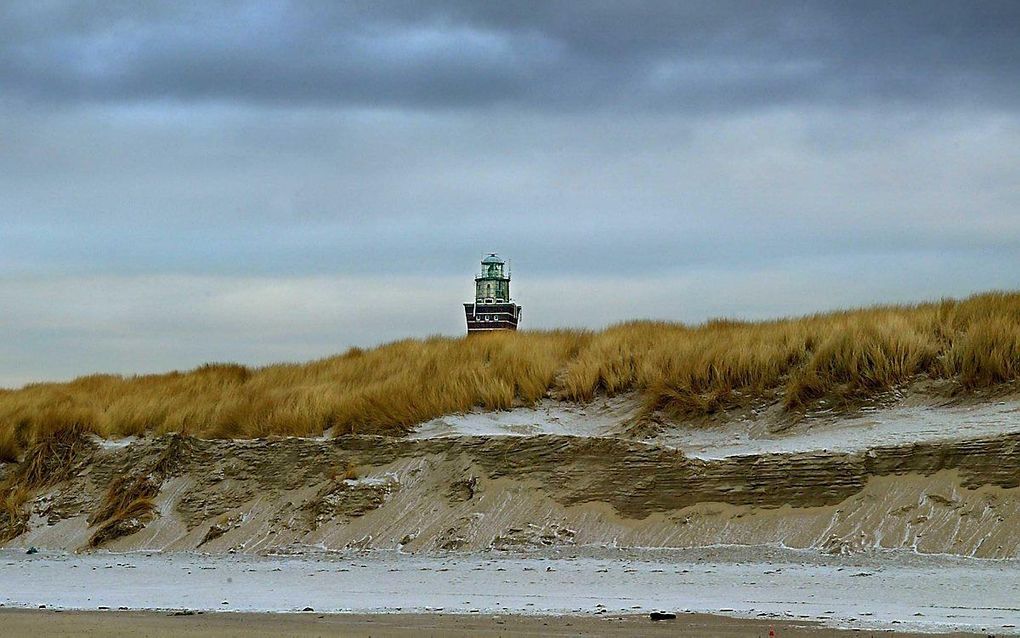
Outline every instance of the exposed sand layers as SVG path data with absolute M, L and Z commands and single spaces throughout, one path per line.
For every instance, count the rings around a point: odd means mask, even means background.
M 84 548 L 270 552 L 357 548 L 400 549 L 410 552 L 497 550 L 568 546 L 687 547 L 720 544 L 771 544 L 849 554 L 877 547 L 995 558 L 1020 556 L 1020 430 L 1016 404 L 1000 402 L 953 408 L 907 406 L 905 416 L 886 410 L 836 424 L 823 421 L 769 429 L 766 415 L 693 431 L 669 427 L 639 440 L 625 436 L 629 403 L 621 402 L 559 411 L 552 402 L 528 411 L 462 416 L 424 425 L 414 438 L 345 436 L 334 439 L 283 438 L 241 441 L 205 440 L 172 435 L 110 443 L 88 438 L 74 449 L 63 480 L 29 495 L 27 530 L 11 540 L 8 546 L 76 550 Z M 936 417 L 946 422 L 939 437 L 910 433 Z

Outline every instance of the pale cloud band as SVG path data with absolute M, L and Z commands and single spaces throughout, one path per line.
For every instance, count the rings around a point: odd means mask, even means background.
M 0 303 L 10 310 L 0 318 L 4 339 L 0 386 L 11 387 L 34 381 L 65 379 L 90 372 L 131 374 L 190 368 L 210 361 L 240 361 L 253 365 L 316 359 L 356 346 L 369 346 L 410 336 L 457 335 L 463 333 L 461 303 L 470 298 L 472 283 L 468 272 L 463 276 L 368 276 L 257 277 L 154 275 L 77 277 L 51 276 L 0 280 Z M 992 255 L 947 261 L 932 255 L 875 256 L 848 269 L 843 260 L 828 258 L 794 259 L 781 266 L 731 269 L 696 268 L 682 273 L 655 274 L 639 277 L 534 275 L 519 267 L 515 293 L 525 307 L 525 326 L 534 329 L 566 327 L 598 328 L 635 317 L 696 322 L 715 317 L 772 318 L 869 304 L 966 295 L 974 289 L 968 270 L 984 270 L 986 288 L 1005 289 L 1015 284 L 1012 257 Z

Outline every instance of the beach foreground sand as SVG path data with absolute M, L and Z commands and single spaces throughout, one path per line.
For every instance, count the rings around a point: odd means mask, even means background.
M 0 604 L 4 609 L 45 610 L 49 613 L 148 611 L 157 615 L 187 610 L 191 619 L 210 614 L 270 614 L 267 618 L 302 618 L 310 612 L 347 621 L 362 616 L 408 624 L 407 618 L 500 618 L 521 628 L 531 621 L 517 618 L 568 618 L 575 628 L 589 621 L 634 616 L 654 627 L 644 614 L 658 610 L 689 614 L 721 615 L 767 622 L 819 623 L 829 628 L 856 629 L 861 636 L 890 630 L 926 633 L 963 632 L 1018 635 L 1020 615 L 1016 602 L 1020 586 L 1020 570 L 1016 561 L 995 561 L 894 552 L 839 556 L 761 547 L 678 550 L 638 550 L 579 548 L 566 557 L 557 547 L 520 555 L 492 552 L 427 556 L 375 551 L 278 556 L 118 553 L 73 554 L 0 552 Z
M 765 637 L 773 626 L 778 637 L 889 636 L 921 638 L 936 635 L 964 637 L 980 635 L 963 633 L 936 634 L 889 631 L 855 631 L 826 628 L 812 623 L 780 623 L 750 619 L 738 619 L 702 614 L 680 614 L 676 620 L 653 622 L 645 614 L 606 617 L 422 614 L 276 614 L 212 613 L 181 615 L 165 612 L 22 610 L 0 608 L 0 622 L 4 636 L 30 636 L 37 638 L 56 636 L 147 636 L 155 638 L 178 636 L 333 636 L 382 638 L 412 636 L 419 638 L 446 636 L 680 636 L 687 638 Z

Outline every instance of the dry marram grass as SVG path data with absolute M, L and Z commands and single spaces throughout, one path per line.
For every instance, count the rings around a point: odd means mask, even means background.
M 953 381 L 964 391 L 1015 380 L 1020 374 L 1020 293 L 990 293 L 959 301 L 949 300 L 917 305 L 878 307 L 764 322 L 713 321 L 697 326 L 645 321 L 624 323 L 599 332 L 575 331 L 522 332 L 469 337 L 399 341 L 369 350 L 353 349 L 344 354 L 301 365 L 275 365 L 256 369 L 230 364 L 205 365 L 193 371 L 131 377 L 92 375 L 66 383 L 37 384 L 0 392 L 0 461 L 10 461 L 44 433 L 70 427 L 107 436 L 176 432 L 203 437 L 259 437 L 269 435 L 319 435 L 331 427 L 336 434 L 363 433 L 399 435 L 428 418 L 480 408 L 496 410 L 534 402 L 547 395 L 581 403 L 597 396 L 637 390 L 645 399 L 646 411 L 681 417 L 703 415 L 749 399 L 780 401 L 789 410 L 800 410 L 823 398 L 852 400 L 925 376 Z
M 38 429 L 34 430 L 32 444 L 24 459 L 7 472 L 0 484 L 0 544 L 27 530 L 30 513 L 26 507 L 33 492 L 55 484 L 67 478 L 74 470 L 74 464 L 80 454 L 94 445 L 88 440 L 88 429 L 75 420 L 63 425 L 58 421 L 47 420 L 39 424 Z
M 142 476 L 116 478 L 109 487 L 105 498 L 99 509 L 87 518 L 89 525 L 95 529 L 88 542 L 88 548 L 96 548 L 108 541 L 134 531 L 154 516 L 155 504 L 153 500 L 160 490 L 160 483 L 150 477 Z M 136 526 L 131 526 L 132 519 L 137 521 Z

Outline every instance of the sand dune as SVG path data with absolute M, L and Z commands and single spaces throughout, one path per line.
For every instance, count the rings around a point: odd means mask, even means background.
M 585 409 L 544 404 L 538 408 L 487 415 L 469 414 L 424 424 L 413 437 L 272 438 L 267 440 L 211 441 L 171 435 L 110 443 L 93 441 L 82 445 L 71 476 L 34 497 L 27 531 L 12 540 L 9 546 L 76 550 L 92 545 L 117 550 L 279 551 L 294 547 L 401 549 L 406 552 L 459 551 L 546 546 L 693 547 L 718 544 L 775 545 L 834 553 L 856 553 L 878 548 L 996 558 L 1020 556 L 1020 536 L 1011 532 L 1020 521 L 1020 431 L 1016 402 L 998 401 L 948 407 L 896 407 L 771 429 L 767 416 L 698 429 L 680 425 L 661 429 L 640 440 L 627 434 L 630 403 L 623 399 Z M 96 514 L 111 497 L 111 484 L 141 485 L 152 498 L 152 511 L 108 523 L 98 538 Z

